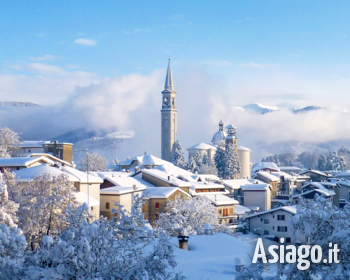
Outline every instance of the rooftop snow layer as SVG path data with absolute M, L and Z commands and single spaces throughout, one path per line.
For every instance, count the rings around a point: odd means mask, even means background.
M 197 144 L 187 149 L 188 150 L 208 150 L 208 149 L 212 150 L 216 150 L 218 148 L 210 144 L 202 143 L 198 143 L 200 144 Z

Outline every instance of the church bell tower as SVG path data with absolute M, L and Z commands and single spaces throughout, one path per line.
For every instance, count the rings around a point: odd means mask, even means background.
M 177 122 L 176 99 L 176 92 L 174 89 L 171 69 L 170 60 L 169 59 L 164 91 L 162 91 L 162 99 L 161 122 L 161 159 L 171 162 L 172 160 L 172 151 L 173 145 L 176 140 L 177 130 Z

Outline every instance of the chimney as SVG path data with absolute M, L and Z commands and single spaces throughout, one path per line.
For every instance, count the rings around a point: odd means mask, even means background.
M 136 185 L 133 185 L 133 190 L 136 191 Z
M 168 181 L 170 181 L 170 176 L 168 176 Z
M 178 236 L 179 244 L 179 248 L 184 250 L 188 250 L 188 242 L 189 236 L 180 235 Z

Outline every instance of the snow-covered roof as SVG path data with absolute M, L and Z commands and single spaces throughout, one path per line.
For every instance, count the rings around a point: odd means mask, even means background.
M 140 178 L 136 177 L 112 177 L 106 176 L 105 179 L 114 184 L 117 186 L 134 186 L 134 185 L 138 186 L 151 187 L 155 187 L 152 184 Z
M 275 202 L 283 204 L 286 204 L 290 201 L 286 199 L 278 199 L 274 198 L 270 200 L 272 201 L 270 202 Z
M 297 213 L 297 210 L 295 205 L 291 206 L 283 206 L 260 212 L 255 213 L 247 216 L 245 218 L 247 219 L 258 216 L 274 212 L 280 210 L 285 211 L 294 215 Z
M 152 155 L 140 155 L 135 157 L 134 157 L 129 160 L 124 161 L 117 164 L 118 166 L 123 165 L 130 165 L 134 162 L 132 161 L 137 161 L 137 163 L 139 167 L 144 166 L 157 166 L 168 162 Z
M 296 177 L 289 174 L 285 172 L 281 171 L 279 172 L 271 172 L 271 174 L 275 176 L 281 178 L 279 177 L 284 176 L 284 179 L 296 179 Z
M 211 202 L 217 206 L 224 205 L 235 205 L 240 203 L 238 201 L 234 199 L 229 197 L 222 194 L 204 194 L 203 196 L 207 197 Z
M 142 185 L 137 185 L 135 189 L 134 188 L 133 186 L 114 186 L 99 190 L 101 195 L 106 194 L 113 194 L 118 195 L 122 194 L 127 193 L 138 191 L 142 191 L 146 190 L 146 186 Z
M 160 170 L 156 169 L 142 169 L 141 172 L 155 177 L 177 187 L 190 187 L 192 186 L 191 183 L 181 180 L 172 175 Z M 168 179 L 169 175 L 170 177 L 170 182 Z
M 200 180 L 199 179 L 204 182 L 204 181 L 208 180 L 206 181 L 218 181 L 221 179 L 217 176 L 212 174 L 197 174 L 190 176 L 196 181 Z
M 256 183 L 255 182 L 255 180 L 241 179 L 233 179 L 229 180 L 222 180 L 222 183 L 223 181 L 225 187 L 227 187 L 231 189 L 240 189 L 244 186 L 247 185 Z
M 259 175 L 269 180 L 274 182 L 276 181 L 280 181 L 280 178 L 275 176 L 271 174 L 269 173 L 271 172 L 261 171 L 256 173 L 258 174 L 256 175 Z
M 218 148 L 210 144 L 202 143 L 198 143 L 200 144 L 197 144 L 187 149 L 188 150 L 215 150 Z
M 32 153 L 28 154 L 28 157 L 41 157 L 43 156 L 48 158 L 52 160 L 53 161 L 59 162 L 64 165 L 71 166 L 72 166 L 71 163 L 68 162 L 56 157 L 49 153 Z
M 251 184 L 243 186 L 242 189 L 244 191 L 264 191 L 268 189 L 269 187 L 271 190 L 271 186 L 270 185 L 265 183 L 266 184 Z
M 32 167 L 14 171 L 19 182 L 26 182 L 31 180 L 36 176 L 44 173 L 48 173 L 54 176 L 63 174 L 66 175 L 71 182 L 79 182 L 79 179 L 75 176 L 73 176 L 73 175 L 63 171 L 56 167 L 52 167 L 48 165 L 40 165 Z
M 235 208 L 235 213 L 238 215 L 243 215 L 247 213 L 251 212 L 251 209 L 247 207 L 240 205 L 236 205 Z
M 225 140 L 226 136 L 227 138 L 227 133 L 224 131 L 220 130 L 218 131 L 214 134 L 211 142 L 214 143 L 215 143 Z
M 299 194 L 294 195 L 293 198 L 295 198 L 301 196 L 306 196 L 304 195 L 309 194 L 313 192 L 317 192 L 321 194 L 321 195 L 324 194 L 326 196 L 331 196 L 335 195 L 335 192 L 331 190 L 329 190 L 325 188 L 319 189 L 320 188 L 316 188 L 309 190 Z
M 32 148 L 32 147 L 34 148 L 38 148 L 42 147 L 43 149 L 43 144 L 46 144 L 51 142 L 49 141 L 24 141 L 18 145 L 21 147 Z
M 307 173 L 312 173 L 323 176 L 328 177 L 329 177 L 328 175 L 320 171 L 316 170 L 308 170 L 301 172 L 300 175 L 303 175 Z
M 279 167 L 281 171 L 291 171 L 300 172 L 302 169 L 298 167 L 294 166 L 281 166 Z
M 252 151 L 248 148 L 243 146 L 239 146 L 238 145 L 237 150 L 242 151 Z
M 76 192 L 75 195 L 77 201 L 82 204 L 85 203 L 90 204 L 87 206 L 91 207 L 100 205 L 100 201 L 90 196 L 89 195 L 89 199 L 87 194 L 82 192 Z
M 39 157 L 35 158 L 27 157 L 14 157 L 12 158 L 0 158 L 0 167 L 27 167 L 33 164 L 34 163 L 42 161 L 51 165 L 55 164 L 54 163 L 53 161 L 45 157 Z
M 350 176 L 350 170 L 344 170 L 340 172 L 335 175 L 336 177 L 349 176 Z
M 95 176 L 91 174 L 87 174 L 87 173 L 68 166 L 64 166 L 63 165 L 62 170 L 78 178 L 80 183 L 99 183 L 99 184 L 103 183 L 103 180 L 99 177 Z
M 252 173 L 254 173 L 260 170 L 268 169 L 276 171 L 280 171 L 279 167 L 274 163 L 272 162 L 260 162 L 256 164 L 252 167 Z
M 130 175 L 130 173 L 124 172 L 111 171 L 109 172 L 103 171 L 105 172 L 95 171 L 89 171 L 89 174 L 100 177 L 100 178 L 105 179 L 107 177 L 129 177 Z
M 166 198 L 170 196 L 177 191 L 179 191 L 184 195 L 191 197 L 190 195 L 179 188 L 175 187 L 153 187 L 151 188 L 147 188 L 145 192 L 144 193 L 145 197 L 150 198 Z
M 167 173 L 168 174 L 172 174 L 175 176 L 179 176 L 179 175 L 188 177 L 193 175 L 194 174 L 186 170 L 176 166 L 173 164 L 169 162 L 165 161 L 164 163 L 154 168 L 155 169 L 163 171 Z

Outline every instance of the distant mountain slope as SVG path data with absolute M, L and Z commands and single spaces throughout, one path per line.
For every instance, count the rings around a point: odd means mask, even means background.
M 262 114 L 263 114 L 276 111 L 280 109 L 279 108 L 275 106 L 268 106 L 257 103 L 252 103 L 254 104 L 249 104 L 245 106 L 243 106 L 243 109 L 246 111 Z
M 325 109 L 324 107 L 316 106 L 308 106 L 303 108 L 297 109 L 292 109 L 293 113 L 297 114 L 300 113 L 305 113 L 311 111 L 323 109 Z
M 0 102 L 0 106 L 5 107 L 41 107 L 41 105 L 35 104 L 36 103 L 26 102 Z
M 242 107 L 233 107 L 234 109 L 251 113 L 260 114 L 264 114 L 279 111 L 285 110 L 289 110 L 295 114 L 304 113 L 308 113 L 306 112 L 313 111 L 323 109 L 325 109 L 325 107 L 316 106 L 310 105 L 312 106 L 307 106 L 302 108 L 298 108 L 284 109 L 274 106 L 265 105 L 257 103 L 251 103 L 253 104 L 249 104 Z

